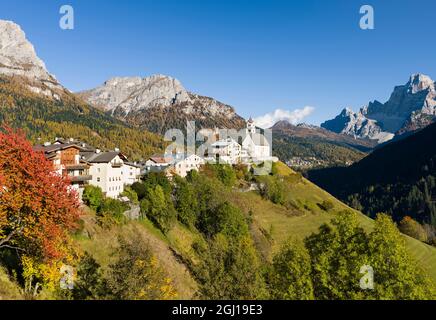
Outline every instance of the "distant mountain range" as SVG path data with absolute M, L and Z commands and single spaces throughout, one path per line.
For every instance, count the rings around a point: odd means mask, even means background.
M 185 129 L 187 121 L 196 121 L 196 128 L 232 128 L 239 129 L 245 127 L 245 120 L 235 112 L 234 108 L 211 98 L 188 92 L 177 79 L 162 75 L 155 75 L 145 78 L 136 77 L 114 78 L 107 81 L 100 87 L 79 93 L 82 98 L 92 105 L 125 122 L 145 128 L 150 131 L 162 134 L 167 130 L 172 128 Z
M 3 84 L 0 93 L 3 105 L 0 111 L 0 119 L 24 127 L 34 139 L 73 135 L 77 138 L 89 137 L 90 142 L 110 147 L 124 147 L 137 157 L 140 151 L 134 153 L 134 143 L 114 133 L 119 131 L 142 132 L 159 148 L 163 145 L 161 137 L 155 136 L 151 137 L 150 132 L 162 134 L 169 128 L 185 129 L 186 121 L 196 121 L 197 128 L 241 128 L 245 126 L 245 120 L 237 114 L 234 108 L 217 100 L 187 91 L 178 80 L 168 76 L 156 75 L 143 78 L 138 77 L 112 78 L 99 87 L 74 94 L 57 81 L 54 75 L 50 74 L 19 26 L 13 22 L 0 20 L 0 76 Z M 294 125 L 281 121 L 272 126 L 274 134 L 273 152 L 286 162 L 291 157 L 312 157 L 321 159 L 327 166 L 348 164 L 359 160 L 377 144 L 388 141 L 394 137 L 403 137 L 432 123 L 436 110 L 436 93 L 434 80 L 421 74 L 414 74 L 405 85 L 396 87 L 389 100 L 383 104 L 375 100 L 356 113 L 349 109 L 344 109 L 339 116 L 322 124 L 322 128 L 309 125 Z
M 370 138 L 382 143 L 408 132 L 421 129 L 433 122 L 436 116 L 436 97 L 435 82 L 429 77 L 425 75 L 417 73 L 412 75 L 406 85 L 396 86 L 387 103 L 382 103 L 376 100 L 363 107 L 356 113 L 348 108 L 343 109 L 341 113 L 335 118 L 322 123 L 321 127 L 335 132 L 349 135 L 360 138 Z

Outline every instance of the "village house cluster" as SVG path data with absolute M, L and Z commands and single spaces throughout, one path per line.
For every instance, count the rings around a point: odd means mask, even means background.
M 195 154 L 188 155 L 184 153 L 165 155 L 155 155 L 142 162 L 130 162 L 124 154 L 118 149 L 110 151 L 104 151 L 72 138 L 68 139 L 56 138 L 54 142 L 47 142 L 42 145 L 33 146 L 35 151 L 42 152 L 46 158 L 52 162 L 55 170 L 60 175 L 68 175 L 72 188 L 78 192 L 80 199 L 86 185 L 99 186 L 107 197 L 119 198 L 125 187 L 139 181 L 143 175 L 153 172 L 163 172 L 169 179 L 175 175 L 186 177 L 189 172 L 193 170 L 197 171 L 207 162 L 216 162 L 229 164 L 248 163 L 259 161 L 277 161 L 277 158 L 271 156 L 271 146 L 265 137 L 257 132 L 253 121 L 251 117 L 247 124 L 246 133 L 241 144 L 229 137 L 218 141 L 211 145 L 211 150 L 207 157 L 201 157 Z

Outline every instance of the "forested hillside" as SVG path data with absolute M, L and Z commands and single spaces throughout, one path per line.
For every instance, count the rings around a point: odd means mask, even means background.
M 316 170 L 309 173 L 310 179 L 325 189 L 371 216 L 379 212 L 388 212 L 397 222 L 409 215 L 420 222 L 436 226 L 436 208 L 435 204 L 436 186 L 436 147 L 434 140 L 436 133 L 436 125 L 432 124 L 426 128 L 406 138 L 386 145 L 376 150 L 367 157 L 349 168 L 339 168 Z
M 282 164 L 275 164 L 270 175 L 256 176 L 243 166 L 207 165 L 198 173 L 193 171 L 185 178 L 176 177 L 171 182 L 164 175 L 153 173 L 126 189 L 123 195 L 130 199 L 129 203 L 105 197 L 99 187 L 87 186 L 82 196 L 87 206 L 78 210 L 77 203 L 68 195 L 66 183 L 49 174 L 50 164 L 22 138 L 10 132 L 1 136 L 0 167 L 5 174 L 0 177 L 1 183 L 7 187 L 0 203 L 0 262 L 5 271 L 0 280 L 8 286 L 2 297 L 13 298 L 15 294 L 27 299 L 237 299 L 421 299 L 434 298 L 433 283 L 436 279 L 436 249 L 401 234 L 388 216 L 381 215 L 374 221 L 351 209 Z M 375 267 L 375 290 L 360 289 L 361 266 L 369 264 Z M 62 274 L 58 271 L 64 263 L 75 269 L 72 287 L 58 287 Z M 137 206 L 141 209 L 138 219 L 129 220 L 124 211 Z M 18 226 L 13 217 L 22 216 Z M 25 163 L 19 160 L 28 157 Z
M 47 141 L 52 141 L 55 137 L 72 138 L 78 139 L 103 149 L 111 149 L 118 148 L 133 160 L 138 160 L 164 149 L 164 144 L 162 138 L 145 130 L 131 127 L 93 108 L 66 90 L 58 92 L 60 99 L 49 98 L 41 94 L 31 92 L 28 87 L 29 80 L 18 77 L 11 78 L 3 76 L 0 80 L 0 121 L 25 131 L 29 139 L 34 143 L 43 143 Z
M 280 121 L 272 127 L 273 133 L 273 153 L 283 161 L 288 162 L 291 167 L 299 168 L 293 164 L 292 159 L 307 161 L 307 165 L 305 169 L 317 167 L 345 166 L 360 160 L 368 154 L 376 144 L 373 140 L 356 138 L 347 135 L 335 133 L 319 127 L 302 124 L 294 125 L 286 121 Z

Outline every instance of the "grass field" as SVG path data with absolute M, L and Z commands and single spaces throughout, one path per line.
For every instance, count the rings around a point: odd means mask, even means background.
M 312 204 L 309 208 L 310 210 L 303 208 L 300 210 L 303 214 L 297 215 L 291 211 L 262 199 L 255 192 L 234 194 L 232 201 L 242 208 L 253 213 L 254 220 L 258 226 L 267 231 L 272 230 L 271 234 L 272 240 L 270 253 L 275 251 L 281 243 L 291 236 L 302 239 L 314 232 L 316 232 L 321 224 L 328 222 L 334 217 L 334 213 L 345 209 L 357 212 L 361 225 L 365 230 L 370 231 L 373 225 L 373 220 L 359 212 L 347 206 L 323 190 L 307 180 L 302 178 L 300 182 L 296 183 L 288 190 L 289 196 L 293 198 L 300 204 Z M 424 270 L 428 273 L 436 284 L 436 248 L 423 243 L 408 236 L 404 236 L 407 248 L 410 253 Z M 313 204 L 321 203 L 325 200 L 331 201 L 335 207 L 327 213 L 317 206 Z M 293 171 L 283 164 L 279 162 L 278 170 L 281 175 L 296 175 Z M 265 245 L 260 249 L 265 253 Z M 258 240 L 258 243 L 262 244 L 262 240 Z

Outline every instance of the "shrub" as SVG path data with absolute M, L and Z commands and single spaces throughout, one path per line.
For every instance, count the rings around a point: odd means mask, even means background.
M 175 207 L 178 213 L 178 218 L 180 222 L 189 227 L 191 227 L 195 225 L 197 221 L 197 216 L 199 208 L 196 192 L 194 187 L 190 184 L 185 181 L 181 178 L 178 178 L 176 181 L 177 186 L 175 192 Z
M 134 204 L 139 204 L 138 198 L 138 194 L 135 192 L 133 188 L 129 186 L 125 186 L 123 193 L 122 192 L 121 196 L 125 196 Z
M 288 240 L 282 247 L 280 251 L 274 256 L 271 268 L 268 274 L 268 283 L 272 299 L 285 300 L 307 300 L 314 299 L 314 295 L 311 274 L 311 264 L 310 257 L 307 250 L 302 243 L 292 240 Z
M 399 226 L 400 231 L 405 234 L 419 240 L 423 242 L 425 242 L 428 240 L 427 233 L 423 226 L 419 223 L 410 217 L 409 216 L 405 216 L 400 223 Z
M 325 200 L 321 203 L 317 205 L 323 210 L 328 212 L 329 211 L 333 209 L 334 208 L 334 204 L 330 201 L 329 200 Z
M 145 199 L 141 202 L 141 207 L 143 211 L 147 216 L 158 228 L 164 232 L 169 231 L 173 224 L 176 219 L 176 212 L 172 203 L 170 199 L 169 195 L 165 194 L 164 189 L 160 185 L 156 185 L 154 189 L 149 189 L 146 201 L 144 201 Z
M 121 201 L 115 199 L 109 198 L 105 198 L 102 203 L 98 210 L 98 215 L 102 217 L 104 216 L 107 217 L 113 218 L 116 222 L 120 223 L 124 221 L 126 217 L 122 214 L 126 211 L 130 209 L 128 205 L 125 203 Z
M 82 197 L 83 202 L 86 204 L 92 209 L 96 212 L 101 205 L 104 197 L 104 196 L 101 188 L 96 186 L 91 185 L 87 185 L 84 189 Z
M 138 198 L 138 200 L 142 200 L 146 195 L 147 191 L 147 189 L 144 183 L 138 182 L 136 182 L 132 184 L 131 187 L 136 193 Z
M 107 298 L 119 300 L 151 300 L 172 299 L 176 297 L 176 292 L 173 286 L 172 280 L 165 272 L 149 248 L 147 241 L 141 237 L 136 236 L 133 238 L 119 238 L 119 247 L 117 251 L 117 260 L 109 266 L 109 270 L 106 282 L 109 293 Z

